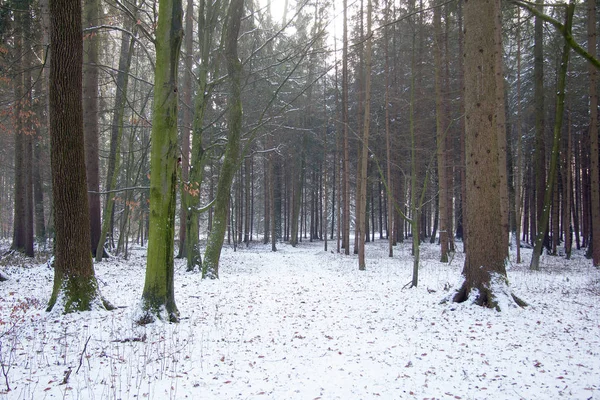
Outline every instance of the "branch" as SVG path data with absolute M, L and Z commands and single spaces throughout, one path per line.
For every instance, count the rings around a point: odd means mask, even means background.
M 146 47 L 143 42 L 142 42 L 136 37 L 134 33 L 126 29 L 117 26 L 109 25 L 100 25 L 83 29 L 83 33 L 92 31 L 105 30 L 114 30 L 122 32 L 127 34 L 135 41 L 140 45 L 146 54 L 153 70 L 155 69 L 155 64 L 154 66 L 153 58 L 149 51 Z M 141 29 L 151 42 L 154 43 L 154 41 L 149 35 L 145 29 L 142 25 L 139 24 L 135 27 Z
M 577 53 L 586 59 L 596 68 L 600 70 L 600 60 L 588 52 L 576 42 L 571 33 L 565 27 L 565 26 L 553 18 L 545 14 L 534 7 L 529 2 L 520 0 L 509 0 L 514 4 L 525 9 L 535 16 L 553 25 L 559 33 L 561 33 L 570 47 Z
M 98 191 L 88 191 L 88 193 L 93 194 L 103 194 L 116 193 L 125 191 L 136 190 L 143 190 L 150 189 L 150 187 L 140 186 L 136 186 L 138 187 L 130 187 L 118 189 L 111 190 L 102 192 Z

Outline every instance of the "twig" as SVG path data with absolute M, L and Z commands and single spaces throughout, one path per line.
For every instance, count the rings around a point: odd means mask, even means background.
M 85 354 L 88 343 L 91 338 L 91 336 L 89 336 L 85 343 L 82 353 L 81 353 L 79 365 L 76 371 L 76 375 L 78 373 L 82 365 L 83 359 L 84 354 Z M 67 377 L 68 379 L 68 376 Z
M 65 372 L 65 375 L 63 381 L 58 385 L 66 385 L 68 382 L 68 380 L 72 372 L 72 370 L 70 366 Z

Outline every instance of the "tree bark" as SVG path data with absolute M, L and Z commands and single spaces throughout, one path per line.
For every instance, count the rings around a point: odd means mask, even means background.
M 101 232 L 101 211 L 99 189 L 99 153 L 98 100 L 99 94 L 98 90 L 99 74 L 98 67 L 99 61 L 98 52 L 100 39 L 96 31 L 92 31 L 91 33 L 84 35 L 83 95 L 85 156 L 91 235 L 91 249 L 93 256 L 96 253 Z M 98 0 L 83 0 L 83 9 L 84 27 L 92 27 L 99 25 L 100 5 Z
M 555 120 L 551 161 L 547 182 L 544 193 L 542 213 L 539 219 L 539 229 L 536 237 L 530 265 L 530 270 L 539 270 L 539 262 L 545 239 L 548 233 L 548 226 L 550 214 L 550 207 L 554 189 L 554 185 L 557 180 L 558 172 L 559 155 L 561 139 L 562 123 L 564 111 L 565 88 L 568 68 L 570 47 L 568 43 L 565 41 L 560 67 L 558 73 Z M 575 5 L 571 2 L 566 10 L 565 23 L 565 27 L 570 34 L 571 29 L 572 19 Z
M 106 191 L 109 192 L 115 189 L 120 168 L 121 160 L 121 145 L 124 127 L 124 119 L 128 88 L 129 73 L 133 54 L 134 38 L 129 38 L 124 34 L 121 39 L 121 46 L 119 60 L 119 71 L 117 75 L 115 105 L 115 111 L 112 122 L 109 161 L 107 172 L 107 180 Z M 101 230 L 94 253 L 96 262 L 101 262 L 105 252 L 104 247 L 112 223 L 114 204 L 114 194 L 107 193 L 105 201 Z
M 449 237 L 450 231 L 448 225 L 448 197 L 446 155 L 446 145 L 447 123 L 442 90 L 442 43 L 441 12 L 440 7 L 435 7 L 433 20 L 434 26 L 434 39 L 435 80 L 436 126 L 436 139 L 438 182 L 438 200 L 439 220 L 440 262 L 447 263 L 449 252 Z M 432 234 L 432 244 L 435 240 L 435 234 Z
M 540 225 L 544 204 L 544 193 L 546 185 L 546 168 L 545 145 L 545 122 L 544 99 L 544 75 L 543 42 L 543 19 L 536 17 L 534 29 L 534 87 L 535 109 L 535 160 L 536 210 L 534 214 L 537 220 L 536 229 L 531 229 L 531 234 L 532 238 L 537 236 L 537 232 L 548 229 Z M 543 10 L 543 0 L 536 0 L 537 9 Z
M 600 267 L 600 162 L 600 158 L 598 127 L 598 95 L 597 91 L 598 71 L 593 65 L 589 64 L 588 68 L 589 78 L 590 118 L 590 126 L 589 130 L 590 144 L 590 158 L 591 196 L 592 232 L 590 245 L 592 248 L 592 262 L 595 267 Z M 587 0 L 588 14 L 588 52 L 596 56 L 597 52 L 596 47 L 596 4 L 595 0 Z
M 218 182 L 213 223 L 213 229 L 209 236 L 202 271 L 203 278 L 217 279 L 219 271 L 219 262 L 226 226 L 231 186 L 240 155 L 240 144 L 243 114 L 241 96 L 242 64 L 238 57 L 237 44 L 245 0 L 232 0 L 229 7 L 227 19 L 227 28 L 225 50 L 225 56 L 231 87 L 228 101 L 229 105 L 228 126 L 228 141 Z
M 358 256 L 359 270 L 366 270 L 365 251 L 365 241 L 367 197 L 367 178 L 369 147 L 368 149 L 369 141 L 370 125 L 371 117 L 370 112 L 371 92 L 372 44 L 371 16 L 372 12 L 372 0 L 368 0 L 367 5 L 367 37 L 365 53 L 365 88 L 364 111 L 364 119 L 363 134 L 361 146 L 360 169 L 358 179 L 360 181 L 359 190 L 360 208 L 357 212 L 358 216 L 357 227 L 358 233 Z
M 193 17 L 193 0 L 187 0 L 185 15 L 184 53 L 185 57 L 184 61 L 183 94 L 183 118 L 181 132 L 181 180 L 182 184 L 181 197 L 181 205 L 179 217 L 179 243 L 178 258 L 187 257 L 186 248 L 186 238 L 187 208 L 184 201 L 185 191 L 185 185 L 188 181 L 189 177 L 190 161 L 190 133 L 193 121 L 192 95 L 193 87 L 192 71 L 193 65 L 193 26 L 194 22 Z
M 350 194 L 349 171 L 350 166 L 349 159 L 349 135 L 348 131 L 349 127 L 348 114 L 348 39 L 347 16 L 347 0 L 343 0 L 343 47 L 342 70 L 342 121 L 344 133 L 343 136 L 343 184 L 342 188 L 343 204 L 343 211 L 342 216 L 343 220 L 342 235 L 342 245 L 345 255 L 350 255 L 350 250 L 349 234 L 350 230 Z
M 142 313 L 137 322 L 141 324 L 152 322 L 157 318 L 177 323 L 179 316 L 174 297 L 174 230 L 179 152 L 177 136 L 178 102 L 178 88 L 177 81 L 180 49 L 183 37 L 182 15 L 183 13 L 181 0 L 159 0 L 159 8 L 155 42 L 156 48 L 156 60 L 154 90 L 150 180 L 150 219 L 146 275 L 142 299 Z
M 82 69 L 83 55 L 81 5 L 78 0 L 52 0 L 50 4 L 51 26 L 50 100 L 51 163 L 53 190 L 53 206 L 55 219 L 54 280 L 53 290 L 48 305 L 48 310 L 58 307 L 65 313 L 88 310 L 101 305 L 108 308 L 109 304 L 101 299 L 93 267 L 90 249 L 90 227 L 85 165 L 82 98 Z
M 496 92 L 496 74 L 497 28 L 496 19 L 500 11 L 495 0 L 481 0 L 477 2 L 467 1 L 464 5 L 465 41 L 464 46 L 465 74 L 466 142 L 467 221 L 469 245 L 463 270 L 464 282 L 459 290 L 453 296 L 453 302 L 465 302 L 472 294 L 473 303 L 484 306 L 499 309 L 498 294 L 497 290 L 507 286 L 505 266 L 505 250 L 501 241 L 502 229 L 501 224 L 498 155 Z
M 496 98 L 495 103 L 497 108 L 496 117 L 498 144 L 499 165 L 500 191 L 500 206 L 502 230 L 502 236 L 499 238 L 502 242 L 506 258 L 508 258 L 509 240 L 509 200 L 507 167 L 507 152 L 508 154 L 507 142 L 505 95 L 503 65 L 502 25 L 501 0 L 497 0 L 496 7 L 500 10 L 496 15 L 496 46 L 495 61 L 496 67 L 495 71 L 496 87 Z

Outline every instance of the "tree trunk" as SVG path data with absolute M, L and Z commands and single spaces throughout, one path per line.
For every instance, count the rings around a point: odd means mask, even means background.
M 186 240 L 187 208 L 184 201 L 185 191 L 185 186 L 189 179 L 190 159 L 190 132 L 192 128 L 193 118 L 192 98 L 193 86 L 192 70 L 193 66 L 193 8 L 194 4 L 193 0 L 187 0 L 185 16 L 184 53 L 185 52 L 183 85 L 182 89 L 183 93 L 183 118 L 181 132 L 181 205 L 179 217 L 179 243 L 178 258 L 188 257 L 186 250 Z
M 30 77 L 27 53 L 30 51 L 26 37 L 30 24 L 29 12 L 18 12 L 15 16 L 15 46 L 16 50 L 15 59 L 15 64 L 17 71 L 14 81 L 14 118 L 15 122 L 14 137 L 14 200 L 13 229 L 13 240 L 11 248 L 33 258 L 33 239 L 32 220 L 30 216 L 32 206 L 31 195 L 31 176 L 32 170 L 30 130 L 32 127 L 29 115 L 30 109 L 28 90 L 30 85 Z M 19 8 L 29 10 L 29 2 L 23 1 L 18 4 Z
M 358 260 L 359 266 L 359 270 L 366 270 L 365 251 L 366 208 L 367 202 L 367 172 L 369 149 L 368 150 L 370 125 L 371 117 L 370 112 L 371 90 L 371 69 L 372 59 L 371 50 L 372 46 L 371 29 L 372 0 L 368 0 L 367 7 L 367 38 L 365 54 L 365 90 L 363 135 L 361 144 L 360 169 L 358 179 L 360 183 L 358 196 L 360 209 L 357 210 Z
M 50 2 L 51 32 L 50 51 L 52 55 L 50 67 L 50 97 L 51 164 L 53 189 L 53 206 L 55 218 L 54 279 L 53 291 L 48 304 L 48 310 L 58 307 L 64 313 L 88 310 L 100 306 L 108 308 L 109 304 L 101 299 L 94 271 L 90 249 L 90 227 L 88 201 L 86 182 L 82 100 L 82 69 L 83 55 L 81 5 L 78 0 L 54 0 Z
M 588 64 L 589 81 L 590 113 L 590 125 L 589 129 L 590 145 L 590 159 L 591 197 L 592 231 L 590 247 L 592 247 L 592 262 L 595 267 L 600 267 L 600 162 L 600 158 L 598 127 L 598 95 L 597 91 L 598 71 L 593 65 Z M 595 56 L 597 55 L 596 44 L 596 4 L 595 0 L 587 0 L 588 14 L 588 52 Z
M 495 22 L 497 26 L 495 31 L 496 37 L 495 41 L 497 47 L 495 55 L 495 61 L 496 67 L 495 71 L 496 87 L 496 116 L 499 164 L 500 192 L 500 206 L 502 230 L 502 236 L 499 238 L 504 249 L 505 258 L 508 258 L 509 240 L 509 199 L 507 169 L 507 155 L 508 151 L 507 144 L 505 94 L 503 66 L 502 26 L 502 15 L 500 11 L 496 15 Z M 497 8 L 501 10 L 501 0 L 497 0 Z
M 500 10 L 495 0 L 482 0 L 477 2 L 465 1 L 464 10 L 465 38 L 464 49 L 465 73 L 466 143 L 467 221 L 469 245 L 463 270 L 464 282 L 458 292 L 453 295 L 453 302 L 464 302 L 472 295 L 472 301 L 476 304 L 496 309 L 500 308 L 496 290 L 504 290 L 507 285 L 505 266 L 505 250 L 500 239 L 502 234 L 498 158 L 496 91 L 496 74 L 497 28 L 496 19 Z M 501 284 L 504 288 L 498 288 L 497 284 Z
M 119 60 L 119 71 L 117 75 L 115 105 L 115 112 L 113 118 L 111 130 L 111 138 L 108 169 L 107 170 L 107 177 L 106 194 L 101 231 L 94 253 L 96 262 L 101 262 L 104 255 L 104 246 L 111 227 L 113 215 L 115 194 L 109 192 L 115 189 L 120 168 L 121 160 L 121 145 L 124 127 L 124 122 L 125 108 L 127 100 L 129 73 L 133 54 L 134 38 L 123 35 L 121 39 L 121 46 Z
M 83 94 L 83 99 L 85 155 L 91 235 L 91 246 L 92 254 L 95 255 L 100 240 L 101 228 L 101 221 L 100 217 L 101 211 L 99 189 L 99 153 L 98 100 L 99 94 L 98 90 L 99 74 L 98 68 L 99 60 L 98 54 L 100 38 L 95 31 L 84 36 Z M 84 27 L 92 27 L 99 25 L 100 5 L 98 0 L 83 0 L 83 9 Z
M 547 231 L 547 226 L 541 226 L 540 223 L 542 216 L 544 204 L 544 193 L 546 185 L 546 168 L 545 145 L 545 122 L 544 99 L 544 75 L 543 42 L 543 19 L 535 17 L 534 52 L 534 87 L 535 109 L 535 158 L 536 210 L 534 214 L 536 218 L 536 229 L 531 231 L 532 238 L 537 236 L 538 231 Z M 536 0 L 538 9 L 543 10 L 543 0 Z
M 544 243 L 544 239 L 547 235 L 551 201 L 554 189 L 554 183 L 556 182 L 558 173 L 558 162 L 564 106 L 565 90 L 569 59 L 570 45 L 565 41 L 560 67 L 558 73 L 555 122 L 554 129 L 552 154 L 548 180 L 544 194 L 543 211 L 539 223 L 539 230 L 538 230 L 531 261 L 530 269 L 535 270 L 539 270 L 539 261 Z M 574 3 L 570 3 L 567 9 L 565 20 L 565 28 L 570 35 L 571 32 L 571 26 L 574 9 Z
M 150 180 L 150 219 L 146 275 L 141 305 L 143 314 L 137 319 L 140 324 L 152 322 L 157 318 L 175 322 L 179 321 L 179 313 L 176 306 L 174 296 L 174 230 L 179 152 L 177 139 L 178 97 L 178 86 L 177 81 L 180 49 L 183 37 L 182 15 L 183 13 L 181 0 L 159 0 L 159 11 L 156 32 L 156 60 L 154 90 Z
M 228 9 L 225 52 L 228 74 L 231 84 L 229 97 L 228 136 L 228 141 L 218 182 L 215 202 L 213 228 L 209 236 L 202 271 L 203 278 L 218 279 L 219 262 L 226 226 L 226 222 L 231 186 L 240 155 L 240 143 L 242 127 L 242 107 L 241 96 L 242 64 L 238 57 L 237 44 L 244 4 L 244 0 L 232 0 Z
M 442 79 L 442 43 L 441 12 L 440 7 L 434 7 L 434 25 L 435 39 L 434 48 L 435 70 L 436 126 L 436 138 L 438 181 L 438 201 L 436 210 L 436 214 L 439 214 L 440 262 L 447 263 L 449 252 L 449 235 L 451 231 L 448 228 L 448 189 L 447 185 L 448 181 L 446 163 L 447 159 L 446 154 L 447 117 L 445 111 L 442 89 L 443 84 Z M 435 240 L 435 230 L 432 236 L 432 244 Z
M 342 246 L 346 255 L 350 255 L 350 244 L 349 240 L 350 224 L 350 194 L 349 171 L 350 164 L 349 161 L 349 146 L 348 96 L 348 40 L 347 17 L 347 0 L 343 0 L 343 48 L 342 71 L 342 120 L 344 132 L 343 137 L 343 186 L 342 190 L 343 194 L 343 217 L 342 240 Z
M 571 258 L 572 248 L 572 226 L 571 221 L 572 185 L 572 169 L 571 165 L 572 155 L 571 115 L 570 111 L 567 111 L 567 126 L 566 150 L 564 155 L 563 166 L 563 223 L 564 245 L 565 253 L 567 261 Z
M 517 156 L 514 179 L 515 183 L 515 230 L 516 252 L 516 263 L 521 264 L 521 236 L 522 198 L 521 194 L 523 181 L 522 147 L 522 121 L 521 98 L 521 42 L 520 25 L 521 21 L 520 14 L 520 8 L 517 8 L 517 58 L 517 116 L 516 127 L 517 145 L 516 143 Z

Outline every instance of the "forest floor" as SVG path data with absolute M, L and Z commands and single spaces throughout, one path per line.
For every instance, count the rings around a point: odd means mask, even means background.
M 119 308 L 111 312 L 97 311 L 68 315 L 43 311 L 52 289 L 53 270 L 44 263 L 31 265 L 20 258 L 6 257 L 0 261 L 0 271 L 11 278 L 0 285 L 0 399 L 384 399 L 600 399 L 600 272 L 578 251 L 569 262 L 562 257 L 543 256 L 540 273 L 527 270 L 530 250 L 523 249 L 525 263 L 509 265 L 508 274 L 513 292 L 531 305 L 525 309 L 508 307 L 500 312 L 468 304 L 439 304 L 461 281 L 463 254 L 457 251 L 450 264 L 438 263 L 439 247 L 424 243 L 418 288 L 404 287 L 411 280 L 412 260 L 409 243 L 398 244 L 393 258 L 387 258 L 387 241 L 367 243 L 367 271 L 358 271 L 357 258 L 323 251 L 323 242 L 303 242 L 296 248 L 281 243 L 273 254 L 268 245 L 253 244 L 248 248 L 223 248 L 219 281 L 202 281 L 199 273 L 185 273 L 185 260 L 176 260 L 175 295 L 182 319 L 179 324 L 154 323 L 143 327 L 133 324 L 144 281 L 145 249 L 133 249 L 128 260 L 116 258 L 95 265 L 103 295 Z

